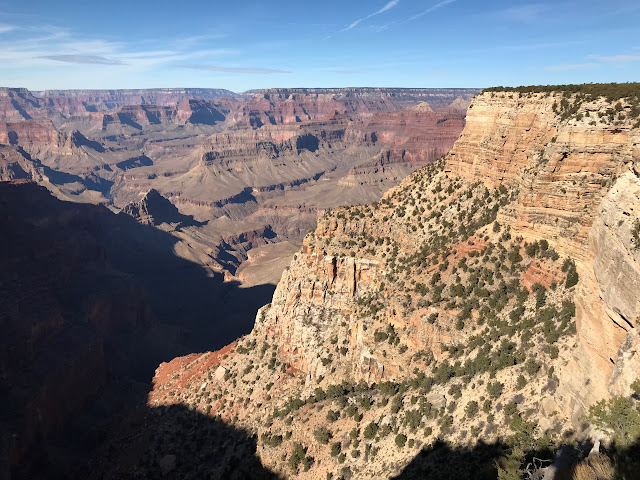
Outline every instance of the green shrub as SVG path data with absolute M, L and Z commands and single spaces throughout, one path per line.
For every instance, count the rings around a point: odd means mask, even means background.
M 539 370 L 541 366 L 540 364 L 535 361 L 531 359 L 529 359 L 525 364 L 525 369 L 529 376 L 534 376 Z
M 479 407 L 477 401 L 473 400 L 475 401 L 472 401 L 468 402 L 465 408 L 465 414 L 470 418 L 474 416 L 478 413 Z
M 496 398 L 500 397 L 503 391 L 504 386 L 501 382 L 495 381 L 494 381 L 487 384 L 487 391 L 490 397 L 495 399 Z
M 315 430 L 313 434 L 315 439 L 320 443 L 325 445 L 329 443 L 329 441 L 332 437 L 332 434 L 331 434 L 326 427 L 320 427 Z
M 332 423 L 338 420 L 340 415 L 339 414 L 338 412 L 331 410 L 329 410 L 326 415 L 326 419 L 331 423 Z
M 341 442 L 333 442 L 331 446 L 331 456 L 333 457 L 337 457 L 341 452 Z
M 379 428 L 376 422 L 370 422 L 365 429 L 363 433 L 365 439 L 373 439 L 378 431 Z
M 607 430 L 613 433 L 616 444 L 621 447 L 625 448 L 633 444 L 640 436 L 640 414 L 633 404 L 632 400 L 618 396 L 607 401 L 603 400 L 590 407 L 589 413 L 589 417 L 592 423 L 599 427 Z
M 292 451 L 289 457 L 288 464 L 292 472 L 296 473 L 298 470 L 300 464 L 305 460 L 306 456 L 306 448 L 302 444 L 295 442 Z
M 395 438 L 395 443 L 398 447 L 399 448 L 404 448 L 405 445 L 407 441 L 407 437 L 403 434 L 398 434 Z

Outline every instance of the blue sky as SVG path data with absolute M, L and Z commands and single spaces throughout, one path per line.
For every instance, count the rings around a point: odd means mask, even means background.
M 454 0 L 280 1 L 112 0 L 108 2 L 58 0 L 0 1 L 0 86 L 19 86 L 31 89 L 87 88 L 213 87 L 241 91 L 254 88 L 283 87 L 379 86 L 396 87 L 478 87 L 505 85 L 640 81 L 640 2 L 633 0 L 560 0 L 547 2 Z

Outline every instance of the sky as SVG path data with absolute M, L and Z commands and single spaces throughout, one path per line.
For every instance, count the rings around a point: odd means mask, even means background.
M 478 87 L 547 84 L 640 81 L 640 0 L 479 1 L 475 0 L 291 0 L 285 1 L 255 0 L 111 0 L 107 2 L 59 0 L 0 0 L 0 86 L 25 87 L 30 89 L 202 87 L 227 89 L 238 92 L 256 88 L 376 86 L 383 87 Z

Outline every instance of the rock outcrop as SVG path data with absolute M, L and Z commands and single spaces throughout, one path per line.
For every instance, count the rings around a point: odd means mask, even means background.
M 159 225 L 163 223 L 177 224 L 179 226 L 187 226 L 195 224 L 192 216 L 181 215 L 177 208 L 167 199 L 154 189 L 150 189 L 142 198 L 139 202 L 126 205 L 121 212 L 134 218 L 140 223 L 144 225 Z

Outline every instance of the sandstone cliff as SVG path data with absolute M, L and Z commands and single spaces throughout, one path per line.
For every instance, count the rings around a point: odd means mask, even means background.
M 448 157 L 447 170 L 470 180 L 479 179 L 489 185 L 517 183 L 520 194 L 512 212 L 502 217 L 520 234 L 529 239 L 547 239 L 559 251 L 575 259 L 582 279 L 576 297 L 579 346 L 572 354 L 571 367 L 563 370 L 568 387 L 563 400 L 565 408 L 573 410 L 576 422 L 587 405 L 608 395 L 608 387 L 622 340 L 630 329 L 637 327 L 637 295 L 633 292 L 638 284 L 638 259 L 631 244 L 638 178 L 635 174 L 640 153 L 637 146 L 640 134 L 632 117 L 612 125 L 596 113 L 606 111 L 609 105 L 603 98 L 582 104 L 574 118 L 562 121 L 552 107 L 562 101 L 562 91 L 552 95 L 538 94 L 487 93 L 475 99 L 469 111 L 465 130 Z M 612 198 L 616 198 L 617 209 L 612 209 Z

